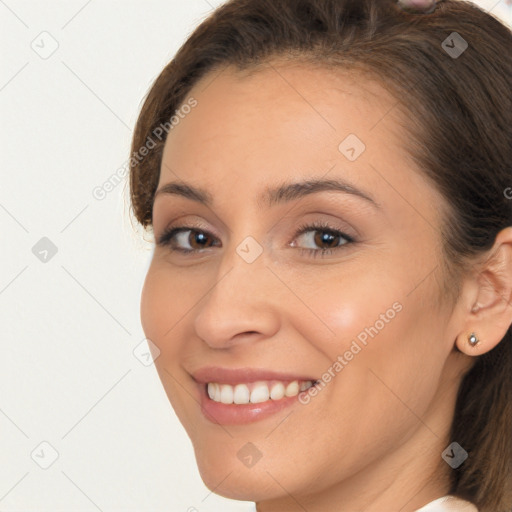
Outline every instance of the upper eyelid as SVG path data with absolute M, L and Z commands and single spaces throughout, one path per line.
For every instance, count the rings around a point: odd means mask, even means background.
M 372 200 L 362 201 L 359 199 L 357 194 L 342 192 L 335 190 L 327 189 L 325 190 L 319 189 L 289 200 L 295 204 L 291 209 L 300 208 L 302 204 L 306 209 L 320 203 L 316 202 L 323 197 L 322 204 L 327 203 L 335 208 L 342 207 L 341 212 L 356 211 L 358 216 L 364 216 L 373 215 L 378 211 L 383 211 L 381 204 Z M 201 209 L 205 208 L 208 212 L 214 216 L 216 220 L 221 226 L 224 231 L 231 232 L 230 228 L 210 206 L 186 196 L 162 193 L 169 196 L 168 203 L 161 206 L 156 210 L 153 204 L 152 215 L 154 220 L 156 216 L 154 212 L 159 211 L 158 216 L 165 215 L 167 208 L 177 204 L 181 204 L 181 200 L 187 203 L 192 203 Z M 278 207 L 286 208 L 286 212 L 290 209 L 290 205 L 286 202 L 282 204 L 275 204 L 274 207 Z M 336 202 L 340 198 L 336 196 L 346 196 L 344 201 L 340 203 Z M 336 217 L 336 214 L 326 214 Z M 358 234 L 359 234 L 355 228 L 351 228 Z M 322 212 L 313 212 L 320 214 Z M 179 209 L 187 209 L 183 207 Z

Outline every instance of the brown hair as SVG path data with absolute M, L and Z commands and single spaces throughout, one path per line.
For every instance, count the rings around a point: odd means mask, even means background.
M 512 183 L 512 32 L 496 19 L 471 3 L 460 0 L 444 0 L 432 14 L 414 14 L 401 10 L 394 0 L 231 0 L 218 8 L 195 30 L 155 81 L 146 98 L 136 125 L 131 149 L 133 155 L 151 139 L 154 146 L 141 161 L 131 162 L 130 195 L 135 218 L 148 230 L 152 225 L 152 205 L 158 181 L 165 137 L 154 137 L 155 130 L 167 124 L 195 84 L 208 73 L 230 65 L 250 70 L 276 57 L 331 69 L 355 69 L 373 76 L 385 87 L 389 87 L 408 116 L 407 129 L 410 136 L 406 142 L 408 152 L 446 201 L 446 213 L 441 231 L 447 276 L 445 293 L 454 300 L 459 296 L 461 277 L 472 270 L 472 260 L 490 250 L 499 231 L 512 224 L 512 203 L 505 192 Z M 473 502 L 483 512 L 511 512 L 512 506 L 512 326 L 504 338 L 493 350 L 478 357 L 461 382 L 450 437 L 468 451 L 469 457 L 460 467 L 450 472 L 451 494 Z M 467 49 L 459 56 L 449 53 L 459 35 L 468 43 Z

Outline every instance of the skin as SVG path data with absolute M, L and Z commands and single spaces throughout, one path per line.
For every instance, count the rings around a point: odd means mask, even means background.
M 202 479 L 213 492 L 234 499 L 256 501 L 259 511 L 413 511 L 448 492 L 449 467 L 440 456 L 451 441 L 448 437 L 459 381 L 476 356 L 491 349 L 503 337 L 512 320 L 512 314 L 502 297 L 510 297 L 512 269 L 512 228 L 503 231 L 495 244 L 495 266 L 486 263 L 484 280 L 479 273 L 466 278 L 457 304 L 447 304 L 441 290 L 443 279 L 439 228 L 445 201 L 423 178 L 403 148 L 407 119 L 385 88 L 353 72 L 336 73 L 277 61 L 248 74 L 230 68 L 207 76 L 189 93 L 199 104 L 168 134 L 158 187 L 175 180 L 206 189 L 214 197 L 211 207 L 178 195 L 157 194 L 153 211 L 155 240 L 169 227 L 186 225 L 212 234 L 202 246 L 190 231 L 174 245 L 200 251 L 192 256 L 171 251 L 170 246 L 156 246 L 141 295 L 141 321 L 145 334 L 161 350 L 155 364 L 170 402 L 191 439 Z M 231 368 L 254 367 L 321 377 L 366 327 L 372 326 L 396 301 L 403 307 L 306 406 L 298 403 L 266 419 L 248 425 L 220 426 L 209 422 L 200 411 L 198 391 L 190 373 L 208 364 Z M 360 197 L 326 190 L 270 207 L 256 200 L 265 187 L 310 178 L 344 178 L 373 197 L 382 207 L 377 209 Z M 351 245 L 335 237 L 336 252 L 314 258 L 300 248 L 322 251 L 322 230 L 295 237 L 299 226 L 320 220 L 356 239 Z M 367 149 L 352 163 L 337 148 L 350 133 L 365 143 Z M 235 250 L 248 235 L 260 243 L 263 253 L 250 265 Z M 237 458 L 237 451 L 251 441 L 263 455 L 250 469 Z M 473 330 L 485 341 L 472 348 L 466 338 Z
M 433 12 L 435 10 L 436 4 L 439 0 L 398 0 L 398 4 L 405 10 L 407 10 L 419 13 L 425 13 L 425 14 Z

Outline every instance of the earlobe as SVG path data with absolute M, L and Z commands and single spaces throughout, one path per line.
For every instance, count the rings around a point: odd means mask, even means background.
M 474 331 L 472 331 L 461 335 L 457 338 L 456 343 L 457 349 L 461 352 L 467 355 L 474 356 L 478 356 L 490 350 L 490 349 L 483 340 L 480 339 L 479 335 Z

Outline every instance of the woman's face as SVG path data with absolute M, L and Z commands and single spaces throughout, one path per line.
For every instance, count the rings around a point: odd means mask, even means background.
M 161 351 L 155 363 L 169 400 L 191 439 L 202 478 L 218 494 L 241 500 L 312 503 L 316 492 L 390 493 L 396 483 L 437 468 L 446 445 L 458 380 L 450 377 L 461 363 L 453 349 L 459 326 L 456 309 L 443 309 L 439 300 L 442 282 L 440 232 L 442 198 L 426 182 L 400 145 L 409 138 L 395 100 L 384 88 L 353 73 L 335 74 L 301 65 L 273 65 L 249 75 L 230 70 L 209 74 L 189 93 L 198 103 L 170 132 L 165 145 L 158 189 L 172 183 L 181 185 L 157 193 L 152 214 L 156 241 L 170 228 L 183 228 L 156 247 L 142 292 L 141 317 L 144 333 Z M 293 381 L 318 381 L 315 387 L 299 394 Z M 220 384 L 210 386 L 213 400 L 207 393 L 207 382 Z

